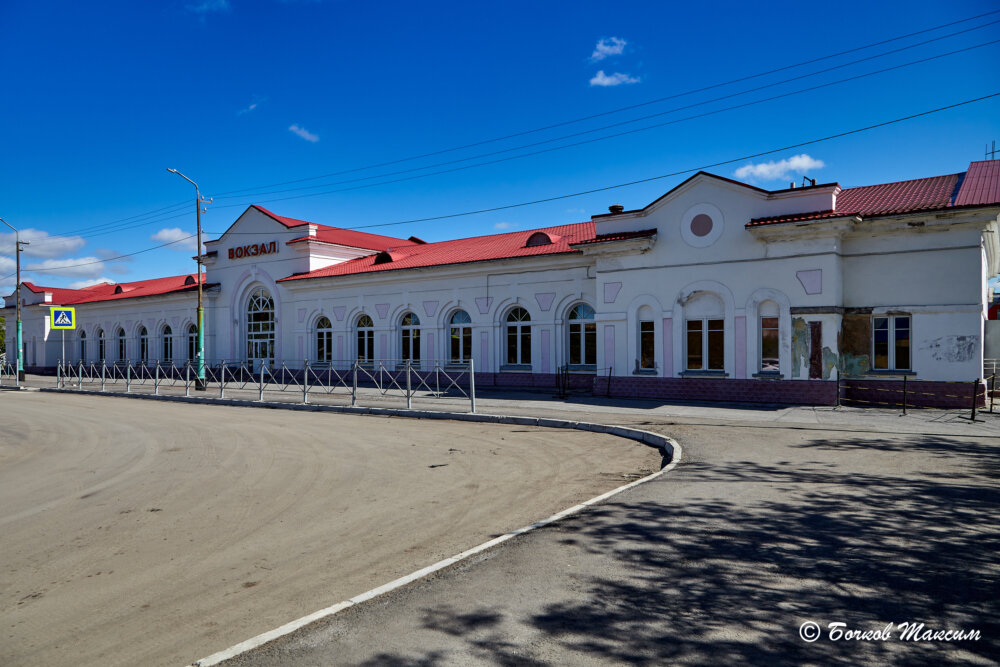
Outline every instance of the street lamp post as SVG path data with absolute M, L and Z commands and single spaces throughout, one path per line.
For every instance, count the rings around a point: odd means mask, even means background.
M 20 268 L 20 253 L 23 245 L 29 245 L 28 241 L 22 243 L 19 239 L 19 231 L 0 217 L 0 221 L 15 232 L 16 253 L 16 364 L 15 383 L 17 387 L 24 378 L 24 374 L 22 354 L 23 346 L 23 332 L 21 314 L 21 291 Z
M 197 310 L 197 351 L 196 358 L 197 376 L 195 388 L 202 391 L 206 390 L 205 367 L 204 326 L 203 292 L 202 283 L 202 253 L 201 204 L 211 203 L 213 199 L 203 200 L 200 195 L 200 191 L 197 184 L 176 169 L 167 168 L 167 171 L 178 175 L 194 185 L 196 192 L 197 247 L 197 277 L 198 293 Z

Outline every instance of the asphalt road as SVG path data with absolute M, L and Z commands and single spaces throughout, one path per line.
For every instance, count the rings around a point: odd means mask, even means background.
M 996 664 L 1000 658 L 1000 421 L 984 414 L 985 423 L 971 424 L 948 412 L 923 412 L 906 417 L 880 411 L 816 411 L 811 423 L 763 422 L 760 410 L 744 422 L 692 418 L 656 416 L 671 407 L 609 411 L 596 404 L 592 416 L 672 434 L 684 447 L 684 458 L 674 470 L 569 519 L 518 538 L 407 587 L 359 605 L 226 663 L 230 667 L 350 665 L 383 666 L 505 665 Z M 915 641 L 902 639 L 901 623 L 925 623 L 925 629 L 980 631 L 979 641 Z M 882 641 L 830 640 L 830 623 L 861 631 L 892 629 Z M 798 630 L 807 620 L 819 624 L 822 637 L 813 643 L 803 641 Z M 543 408 L 522 403 L 505 411 L 522 414 Z M 561 408 L 551 403 L 543 409 L 550 416 Z M 579 414 L 579 404 L 563 408 Z
M 574 431 L 469 423 L 311 413 L 26 392 L 0 392 L 0 645 L 1 665 L 183 665 L 303 615 L 343 600 L 610 489 L 660 467 L 657 451 L 621 438 Z

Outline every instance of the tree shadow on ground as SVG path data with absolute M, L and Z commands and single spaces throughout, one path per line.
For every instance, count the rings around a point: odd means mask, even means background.
M 495 609 L 480 610 L 471 619 L 445 607 L 426 611 L 424 627 L 462 637 L 467 654 L 495 664 L 545 664 L 538 656 L 504 643 L 500 623 L 517 623 L 581 662 L 598 661 L 635 665 L 772 663 L 873 664 L 935 664 L 1000 660 L 1000 530 L 997 519 L 1000 497 L 996 484 L 1000 446 L 951 438 L 905 436 L 882 440 L 820 439 L 797 446 L 818 450 L 917 451 L 961 463 L 957 475 L 907 474 L 873 467 L 865 473 L 849 472 L 825 462 L 760 464 L 748 461 L 681 465 L 666 483 L 690 485 L 688 502 L 606 503 L 547 529 L 562 536 L 562 549 L 575 550 L 581 558 L 609 559 L 626 567 L 626 576 L 583 575 L 583 596 L 539 603 L 534 612 L 504 615 Z M 827 640 L 826 624 L 841 620 L 851 629 L 872 630 L 906 621 L 926 624 L 931 629 L 979 629 L 980 641 L 946 642 L 906 642 L 895 629 L 891 641 L 848 642 Z M 742 495 L 719 493 L 720 488 L 748 484 L 767 485 L 750 505 L 734 500 Z M 824 629 L 823 637 L 813 644 L 799 637 L 800 624 L 811 619 Z M 438 664 L 440 656 L 428 655 L 402 664 Z M 381 664 L 392 664 L 392 655 L 381 655 Z M 587 567 L 588 574 L 607 570 Z

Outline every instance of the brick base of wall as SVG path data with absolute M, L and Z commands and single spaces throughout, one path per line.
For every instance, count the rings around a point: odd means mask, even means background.
M 960 382 L 907 381 L 905 397 L 907 406 L 961 409 L 971 409 L 975 390 L 977 407 L 984 407 L 987 403 L 986 383 Z M 902 408 L 904 399 L 904 383 L 900 380 L 876 380 L 844 379 L 842 383 L 841 396 L 843 405 L 866 407 Z
M 838 384 L 834 381 L 802 380 L 766 380 L 744 379 L 619 377 L 612 377 L 608 388 L 609 378 L 594 378 L 594 394 L 625 398 L 644 398 L 674 400 L 696 400 L 700 401 L 766 403 L 819 405 L 836 405 Z

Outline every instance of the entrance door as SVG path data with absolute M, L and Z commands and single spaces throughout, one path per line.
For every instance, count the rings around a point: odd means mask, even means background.
M 254 370 L 259 370 L 262 364 L 272 368 L 274 361 L 274 342 L 275 336 L 274 305 L 272 297 L 266 289 L 259 288 L 251 294 L 247 310 L 247 360 Z

